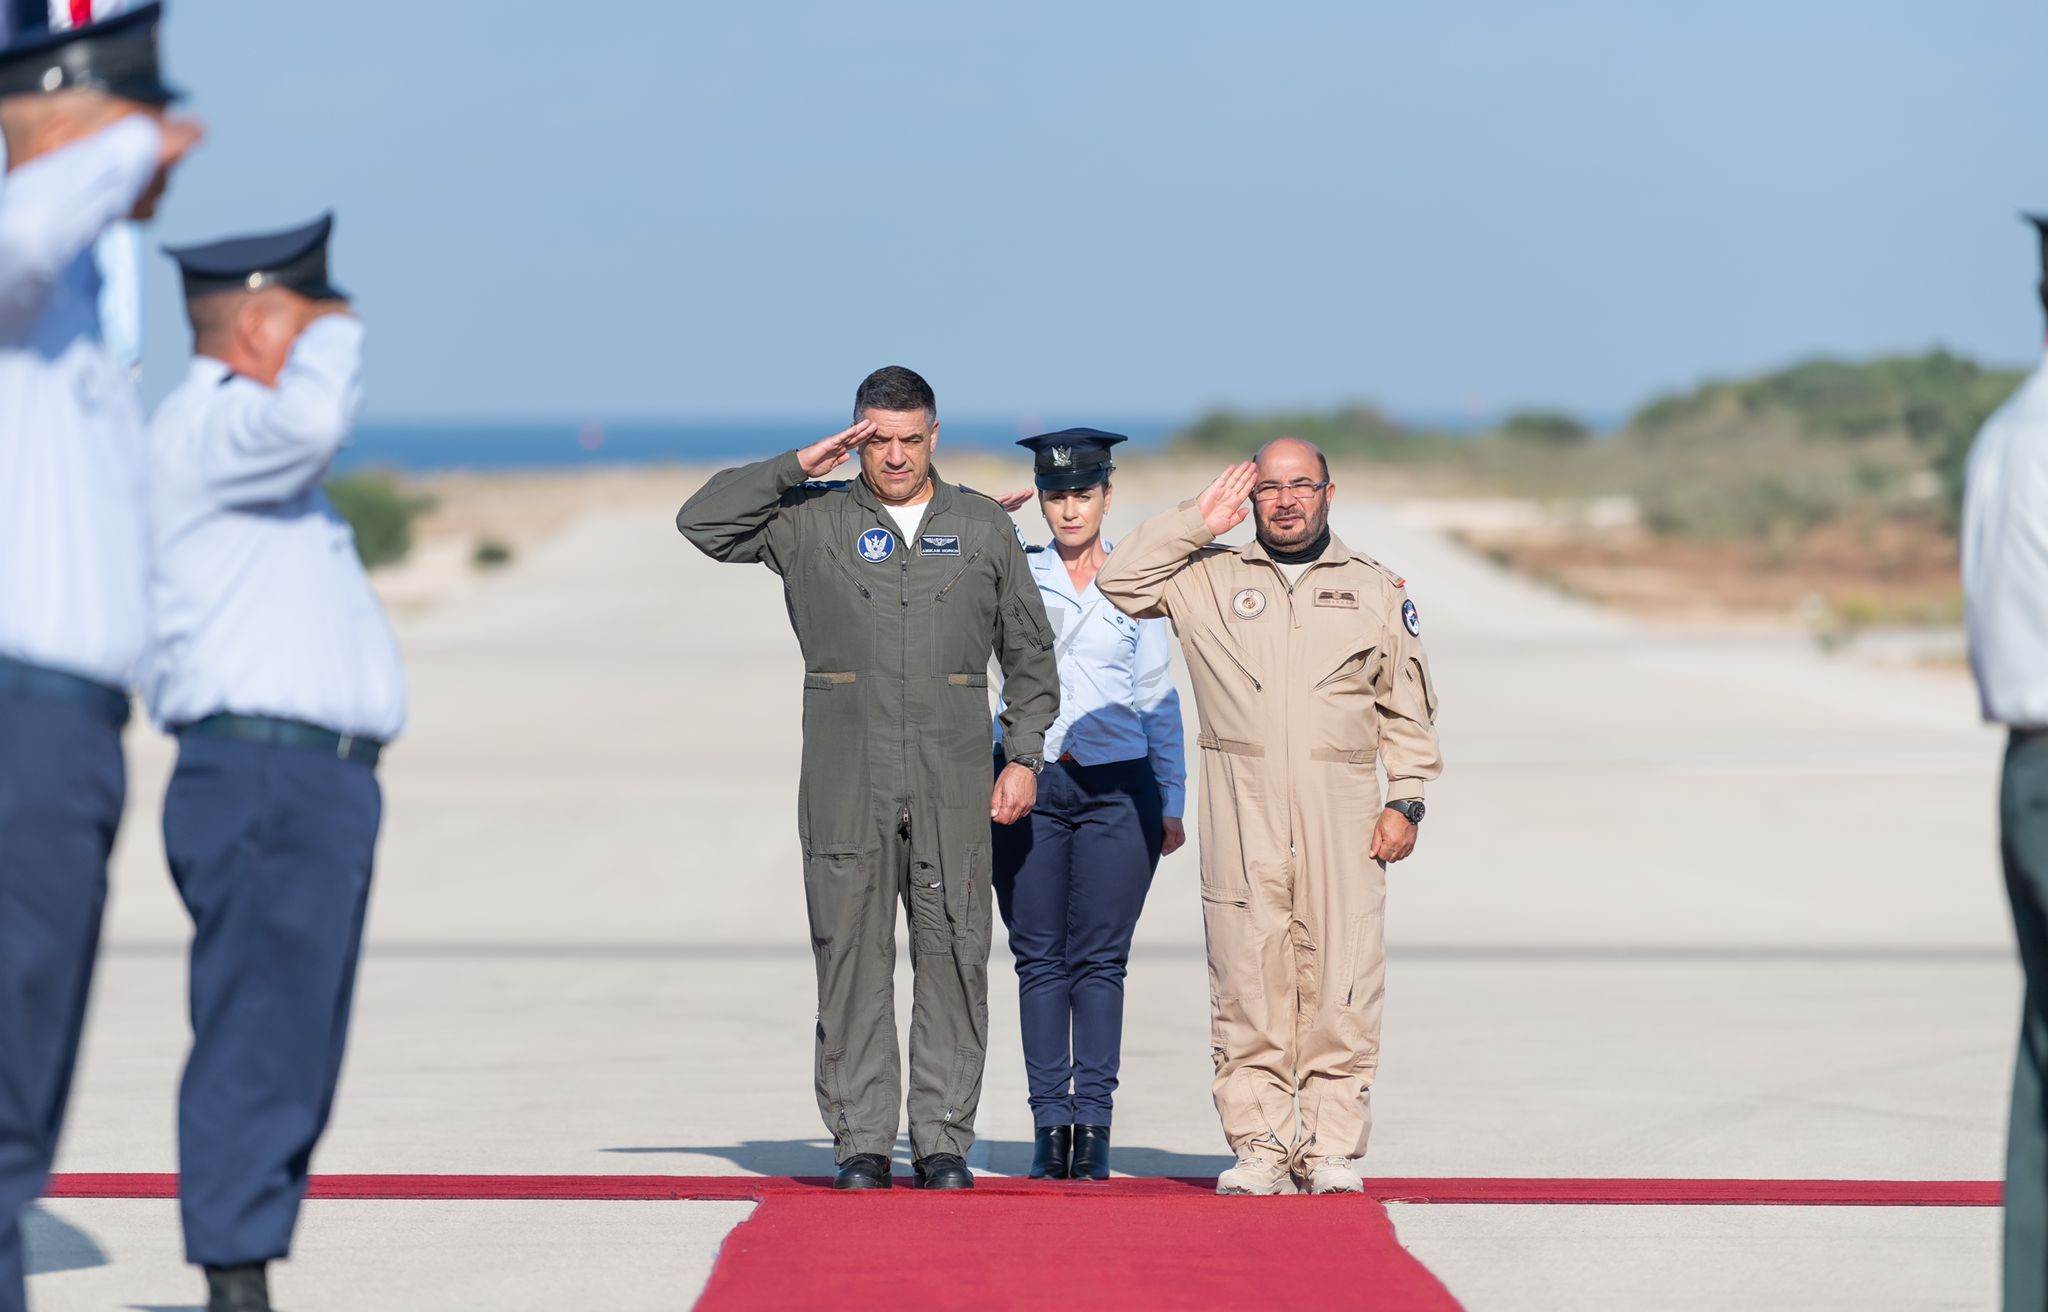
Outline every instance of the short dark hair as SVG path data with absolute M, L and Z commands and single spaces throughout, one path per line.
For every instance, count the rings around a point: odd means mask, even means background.
M 930 420 L 938 419 L 935 392 L 923 377 L 906 367 L 891 365 L 877 369 L 863 380 L 856 391 L 854 417 L 856 421 L 868 410 L 898 411 L 924 410 Z

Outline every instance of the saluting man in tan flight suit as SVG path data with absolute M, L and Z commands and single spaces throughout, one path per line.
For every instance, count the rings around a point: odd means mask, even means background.
M 1332 537 L 1327 526 L 1333 490 L 1325 457 L 1309 443 L 1282 438 L 1220 476 L 1198 500 L 1148 522 L 1121 542 L 1097 578 L 1100 593 L 1133 618 L 1169 617 L 1181 639 L 1201 722 L 1201 887 L 1211 982 L 1215 1102 L 1238 1164 L 1218 1178 L 1219 1194 L 1287 1192 L 1293 1175 L 1315 1194 L 1361 1191 L 1355 1159 L 1366 1150 L 1383 999 L 1385 867 L 1413 851 L 1425 783 L 1442 772 L 1434 723 L 1436 698 L 1419 638 L 1420 620 L 1400 577 Z M 1213 542 L 1245 520 L 1248 497 L 1257 515 L 1257 541 L 1240 549 Z M 1375 761 L 1389 781 L 1383 803 Z

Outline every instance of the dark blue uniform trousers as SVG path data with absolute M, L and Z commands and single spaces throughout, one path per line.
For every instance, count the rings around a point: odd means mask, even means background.
M 327 1122 L 339 1076 L 381 813 L 381 793 L 372 767 L 308 749 L 185 734 L 165 801 L 164 838 L 171 872 L 195 926 L 189 989 L 194 1040 L 179 1095 L 180 1193 L 187 1257 L 196 1264 L 228 1267 L 285 1257 L 306 1184 L 311 1153 Z
M 0 1311 L 17 1312 L 26 1305 L 19 1221 L 23 1209 L 40 1194 L 53 1160 L 78 1046 L 106 894 L 106 867 L 124 802 L 125 782 L 118 723 L 83 705 L 0 693 Z
M 993 825 L 993 880 L 1019 978 L 1021 1030 L 1034 1125 L 1109 1125 L 1119 1069 L 1126 969 L 1132 937 L 1161 852 L 1163 837 L 1160 791 L 1148 761 L 1140 760 L 1092 766 L 1054 761 L 1041 774 L 1035 811 L 1014 825 Z

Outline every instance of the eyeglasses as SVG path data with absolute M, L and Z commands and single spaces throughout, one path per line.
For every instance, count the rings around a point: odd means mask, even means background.
M 1256 484 L 1252 490 L 1253 499 L 1260 502 L 1273 502 L 1284 498 L 1306 500 L 1319 493 L 1330 485 L 1328 480 L 1320 481 L 1297 480 L 1285 484 L 1273 483 Z

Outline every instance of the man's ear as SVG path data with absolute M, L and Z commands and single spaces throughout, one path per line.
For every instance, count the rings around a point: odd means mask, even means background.
M 940 425 L 938 421 L 934 420 L 928 442 L 928 446 L 935 448 L 939 439 L 940 429 Z

